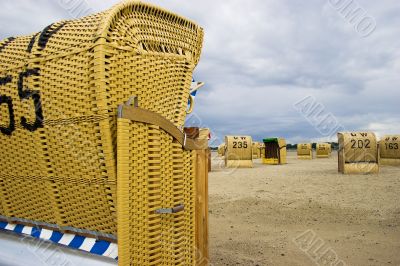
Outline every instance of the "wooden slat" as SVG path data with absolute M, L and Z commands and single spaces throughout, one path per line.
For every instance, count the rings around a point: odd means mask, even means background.
M 208 160 L 208 150 L 197 150 L 196 153 L 196 219 L 196 265 L 201 266 L 209 265 L 208 235 L 208 169 L 209 165 Z

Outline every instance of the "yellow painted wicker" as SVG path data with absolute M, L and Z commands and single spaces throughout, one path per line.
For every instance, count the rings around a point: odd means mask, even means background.
M 186 150 L 169 135 L 155 125 L 150 125 L 117 118 L 117 106 L 133 96 L 137 96 L 141 107 L 162 115 L 180 129 L 184 124 L 192 75 L 194 69 L 199 60 L 204 32 L 195 23 L 162 9 L 137 1 L 126 1 L 104 12 L 79 19 L 59 22 L 50 25 L 41 32 L 25 37 L 9 38 L 0 42 L 0 141 L 1 147 L 0 166 L 0 216 L 42 222 L 57 227 L 62 231 L 72 227 L 109 238 L 118 235 L 120 265 L 192 265 L 194 260 L 194 154 Z M 158 216 L 152 213 L 154 209 L 170 206 L 176 203 L 185 203 L 185 211 L 181 214 Z
M 253 168 L 252 144 L 252 140 L 251 136 L 225 136 L 225 166 L 228 168 Z
M 316 157 L 319 158 L 329 158 L 331 155 L 331 144 L 329 143 L 317 143 L 316 146 Z
M 379 141 L 380 159 L 380 164 L 385 165 L 400 166 L 400 135 L 386 135 Z
M 265 158 L 265 144 L 264 143 L 260 143 L 260 150 L 261 158 Z
M 256 159 L 261 158 L 260 143 L 258 142 L 252 142 L 252 155 L 253 157 L 251 158 Z
M 312 144 L 310 143 L 299 143 L 297 146 L 297 158 L 300 159 L 304 159 L 308 160 L 309 159 L 313 159 Z
M 286 164 L 287 162 L 287 157 L 286 140 L 282 138 L 276 138 L 277 142 L 269 142 L 263 143 L 263 155 L 264 153 L 262 160 L 263 164 L 271 165 L 275 165 Z
M 338 156 L 338 172 L 345 174 L 375 174 L 379 173 L 380 167 L 379 165 L 380 157 L 376 135 L 372 132 L 337 132 L 339 145 Z
M 225 143 L 221 144 L 218 146 L 218 150 L 216 151 L 218 151 L 218 155 L 220 156 L 224 156 L 225 154 L 225 144 L 223 144 Z
M 195 180 L 194 175 L 195 167 L 193 163 L 195 159 L 193 151 L 183 151 L 182 146 L 169 135 L 156 126 L 134 123 L 126 119 L 118 119 L 118 195 L 117 199 L 118 205 L 118 224 L 119 264 L 124 265 L 195 265 L 195 259 Z M 175 207 L 184 204 L 184 211 L 179 213 L 162 215 L 154 213 L 157 209 Z

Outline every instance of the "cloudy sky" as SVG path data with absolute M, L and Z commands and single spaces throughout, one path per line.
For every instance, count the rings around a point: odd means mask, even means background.
M 195 72 L 195 79 L 206 82 L 196 98 L 195 117 L 189 121 L 201 121 L 202 125 L 210 127 L 217 138 L 216 145 L 226 134 L 242 134 L 251 135 L 257 140 L 271 136 L 286 137 L 291 143 L 324 139 L 335 139 L 335 130 L 372 130 L 381 135 L 388 133 L 400 133 L 400 26 L 400 0 L 375 1 L 371 0 L 246 0 L 225 0 L 215 1 L 207 0 L 177 1 L 150 0 L 149 1 L 193 20 L 205 29 L 205 41 L 201 60 Z M 0 39 L 39 31 L 49 24 L 62 19 L 69 19 L 90 12 L 96 12 L 110 7 L 119 1 L 71 0 L 3 0 L 0 12 Z M 73 2 L 80 3 L 83 8 L 77 11 L 70 8 Z

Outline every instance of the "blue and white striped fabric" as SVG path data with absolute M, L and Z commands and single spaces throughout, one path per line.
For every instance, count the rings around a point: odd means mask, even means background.
M 13 232 L 19 234 L 27 235 L 39 239 L 49 241 L 71 248 L 80 250 L 94 254 L 111 258 L 117 260 L 118 258 L 118 248 L 117 244 L 102 240 L 97 240 L 93 238 L 85 237 L 77 235 L 65 233 L 65 234 L 59 232 L 41 228 L 26 226 L 25 225 L 9 223 L 0 221 L 0 230 L 4 230 Z
M 193 97 L 193 99 L 196 95 L 197 91 L 195 88 L 197 88 L 198 84 L 193 78 L 192 81 L 190 89 L 190 93 Z
M 190 90 L 190 94 L 192 98 L 193 102 L 194 101 L 198 90 L 199 89 L 203 86 L 204 86 L 204 83 L 202 82 L 196 82 L 193 78 L 191 83 Z M 191 103 L 189 98 L 188 103 L 188 108 L 194 104 L 194 102 Z

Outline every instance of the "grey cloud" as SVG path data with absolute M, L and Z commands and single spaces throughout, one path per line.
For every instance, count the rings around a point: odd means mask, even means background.
M 391 132 L 397 130 L 400 119 L 398 115 L 400 57 L 399 22 L 400 2 L 393 0 L 384 1 L 358 0 L 358 4 L 376 21 L 376 29 L 370 36 L 363 38 L 346 19 L 325 0 L 302 1 L 298 0 L 270 0 L 188 1 L 172 0 L 168 1 L 155 0 L 151 2 L 178 13 L 195 21 L 205 29 L 205 38 L 202 58 L 195 72 L 195 79 L 207 82 L 197 95 L 195 111 L 204 125 L 212 128 L 221 141 L 225 134 L 251 134 L 256 140 L 269 136 L 283 136 L 292 142 L 317 139 L 322 136 L 293 107 L 293 103 L 311 94 L 325 106 L 325 111 L 332 114 L 349 130 L 361 130 L 365 129 Z M 15 0 L 6 3 L 0 14 L 0 38 L 34 32 L 57 20 L 70 18 L 72 14 L 60 6 L 57 1 L 43 0 L 37 1 Z M 94 11 L 104 10 L 118 1 L 86 1 Z

